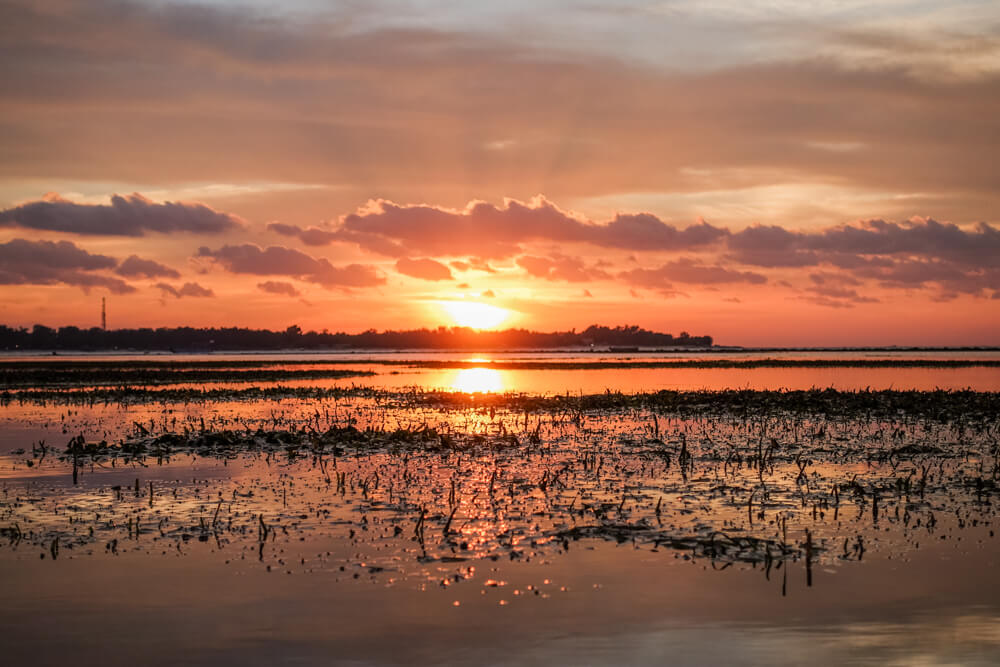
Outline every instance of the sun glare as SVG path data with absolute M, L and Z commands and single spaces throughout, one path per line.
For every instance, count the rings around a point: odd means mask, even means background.
M 487 368 L 469 368 L 458 370 L 449 384 L 453 391 L 469 393 L 498 393 L 503 391 L 503 380 L 499 370 Z
M 496 327 L 506 320 L 512 313 L 508 310 L 500 307 L 482 303 L 467 301 L 441 301 L 440 304 L 456 325 L 478 329 L 490 329 Z

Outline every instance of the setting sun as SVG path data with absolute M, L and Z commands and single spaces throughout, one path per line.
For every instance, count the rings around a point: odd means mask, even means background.
M 496 327 L 506 320 L 512 314 L 509 310 L 495 306 L 476 302 L 456 301 L 441 301 L 440 305 L 447 313 L 456 325 L 479 329 L 488 329 Z

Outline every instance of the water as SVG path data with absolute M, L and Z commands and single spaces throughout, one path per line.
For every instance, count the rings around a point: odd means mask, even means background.
M 37 355 L 0 356 L 0 363 L 11 361 L 173 361 L 185 363 L 270 360 L 279 368 L 317 369 L 330 367 L 319 362 L 334 362 L 336 369 L 374 372 L 374 377 L 324 381 L 285 380 L 278 383 L 256 383 L 252 386 L 348 386 L 355 384 L 393 389 L 409 387 L 468 392 L 519 392 L 535 394 L 598 393 L 610 390 L 630 393 L 663 390 L 781 389 L 802 390 L 828 387 L 842 390 L 885 389 L 909 390 L 966 389 L 1000 392 L 1000 367 L 968 366 L 949 368 L 838 367 L 746 368 L 627 368 L 628 373 L 613 365 L 622 363 L 651 364 L 656 362 L 786 360 L 832 360 L 840 362 L 882 360 L 899 362 L 957 360 L 971 363 L 1000 361 L 1000 351 L 901 351 L 885 350 L 862 352 L 815 350 L 811 351 L 630 353 L 528 352 L 469 353 L 459 352 L 398 352 L 211 354 L 189 355 L 62 355 L 56 358 Z M 552 367 L 533 370 L 494 368 L 435 368 L 427 366 L 444 362 L 469 362 L 482 365 L 548 361 Z M 573 368 L 580 363 L 609 365 L 605 368 Z M 230 383 L 205 387 L 246 386 Z
M 0 648 L 10 664 L 596 664 L 996 664 L 1000 659 L 1000 582 L 995 517 L 1000 428 L 997 415 L 943 396 L 940 416 L 919 408 L 846 414 L 714 411 L 681 415 L 640 407 L 525 411 L 504 406 L 474 409 L 358 396 L 322 399 L 74 404 L 14 402 L 0 408 L 0 628 Z M 461 353 L 346 358 L 378 373 L 370 378 L 295 381 L 306 386 L 411 386 L 467 392 L 554 394 L 661 389 L 830 387 L 963 388 L 996 392 L 998 368 L 556 369 L 426 368 L 421 361 L 470 359 Z M 184 445 L 166 454 L 84 457 L 77 467 L 60 455 L 76 434 L 88 442 L 150 442 L 165 432 L 190 433 L 191 442 L 228 431 L 239 444 L 229 455 Z M 349 437 L 321 435 L 350 425 L 375 428 L 375 445 L 348 445 Z M 491 354 L 499 361 L 594 361 L 593 355 Z M 998 358 L 997 353 L 931 353 L 933 359 Z M 296 367 L 327 358 L 294 354 L 280 359 Z M 256 359 L 251 355 L 189 357 L 187 361 Z M 914 359 L 917 353 L 885 353 L 890 358 Z M 781 358 L 820 358 L 796 351 Z

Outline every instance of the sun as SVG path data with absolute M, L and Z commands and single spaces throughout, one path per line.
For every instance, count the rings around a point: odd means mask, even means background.
M 511 315 L 511 311 L 504 308 L 487 304 L 469 301 L 441 301 L 440 305 L 457 326 L 479 329 L 493 329 L 502 323 Z

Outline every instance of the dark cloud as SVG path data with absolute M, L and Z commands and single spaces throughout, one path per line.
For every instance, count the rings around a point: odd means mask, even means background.
M 854 289 L 821 285 L 809 287 L 805 290 L 815 295 L 827 299 L 838 299 L 854 303 L 878 303 L 879 299 L 871 297 L 862 296 Z
M 179 299 L 185 297 L 206 298 L 216 296 L 211 289 L 205 288 L 194 282 L 188 282 L 184 284 L 178 289 L 166 283 L 161 282 L 154 285 L 154 287 L 160 290 L 165 295 L 169 295 Z
M 385 280 L 372 266 L 353 264 L 342 267 L 335 267 L 325 258 L 314 258 L 300 251 L 280 246 L 271 246 L 264 249 L 252 244 L 227 245 L 215 250 L 205 247 L 199 248 L 197 256 L 214 262 L 232 273 L 255 275 L 285 275 L 329 288 L 369 287 L 384 284 Z
M 453 276 L 449 268 L 443 264 L 432 259 L 424 258 L 410 259 L 412 258 L 400 258 L 395 265 L 396 270 L 401 274 L 420 279 L 431 281 L 452 280 Z
M 779 226 L 754 225 L 730 236 L 726 241 L 733 260 L 743 264 L 768 268 L 816 266 L 821 262 L 818 254 L 802 247 L 804 235 L 787 230 Z
M 932 286 L 938 286 L 946 293 L 966 294 L 983 296 L 991 290 L 1000 289 L 1000 266 L 971 269 L 949 261 L 917 259 L 903 259 L 882 263 L 863 264 L 851 270 L 853 275 L 863 279 L 877 281 L 880 286 L 887 289 L 921 289 Z
M 169 267 L 154 261 L 140 258 L 135 255 L 131 255 L 115 268 L 114 272 L 122 276 L 130 278 L 153 278 L 162 277 L 175 279 L 180 277 L 180 273 Z
M 798 300 L 808 302 L 817 305 L 830 308 L 843 309 L 854 308 L 854 303 L 850 301 L 827 297 L 819 295 L 803 295 L 805 296 L 794 297 Z
M 361 234 L 344 228 L 333 230 L 311 227 L 305 228 L 295 225 L 275 222 L 267 225 L 268 230 L 284 236 L 297 238 L 302 243 L 309 246 L 322 246 L 334 243 L 342 243 L 355 244 L 362 249 L 374 254 L 392 257 L 403 257 L 407 251 L 403 246 L 389 239 L 380 236 L 368 234 Z
M 22 239 L 15 239 L 0 245 L 0 284 L 11 285 L 45 285 L 62 284 L 80 287 L 86 291 L 92 288 L 105 288 L 114 293 L 119 294 L 134 292 L 135 288 L 120 279 L 93 272 L 111 269 L 117 265 L 117 260 L 112 257 L 90 253 L 68 241 L 34 241 Z
M 584 243 L 606 248 L 658 251 L 684 250 L 709 246 L 729 233 L 702 221 L 681 230 L 649 214 L 621 215 L 604 224 L 582 220 L 566 212 L 540 196 L 526 203 L 508 199 L 501 207 L 485 202 L 471 202 L 464 210 L 452 210 L 426 205 L 400 205 L 384 200 L 372 201 L 361 211 L 345 216 L 336 235 L 339 240 L 351 239 L 371 251 L 387 244 L 393 257 L 399 247 L 438 256 L 474 255 L 481 258 L 504 258 L 520 253 L 522 244 L 533 241 Z
M 815 285 L 826 285 L 830 284 L 851 285 L 855 286 L 862 284 L 859 280 L 849 275 L 824 272 L 818 272 L 809 274 L 809 278 Z
M 809 235 L 807 243 L 812 249 L 822 252 L 839 253 L 850 255 L 870 255 L 919 256 L 946 260 L 969 266 L 983 266 L 995 264 L 1000 256 L 1000 231 L 983 222 L 976 225 L 969 231 L 950 223 L 941 223 L 929 218 L 915 218 L 904 224 L 887 222 L 883 220 L 868 220 L 824 230 L 818 234 Z
M 210 234 L 240 228 L 243 223 L 238 217 L 214 210 L 202 204 L 173 202 L 156 203 L 138 194 L 124 196 L 112 195 L 110 204 L 79 204 L 54 196 L 0 211 L 0 226 L 16 226 L 33 229 L 65 232 L 85 235 L 141 236 L 150 231 L 164 233 L 188 232 Z
M 754 225 L 731 235 L 725 242 L 734 259 L 745 264 L 766 267 L 791 267 L 814 266 L 825 263 L 848 269 L 871 267 L 874 262 L 886 268 L 893 266 L 896 259 L 919 257 L 930 260 L 942 260 L 973 269 L 993 266 L 1000 255 L 1000 231 L 985 223 L 980 223 L 969 229 L 964 229 L 950 223 L 941 223 L 931 219 L 916 218 L 906 223 L 892 223 L 881 220 L 870 220 L 813 231 L 790 231 L 782 227 Z
M 610 275 L 605 270 L 586 265 L 581 259 L 559 255 L 547 257 L 524 255 L 515 260 L 516 264 L 522 268 L 531 276 L 553 281 L 582 282 L 610 279 Z
M 291 297 L 297 297 L 301 295 L 300 291 L 291 283 L 280 281 L 268 281 L 256 284 L 259 290 L 272 294 L 283 295 Z
M 636 268 L 619 274 L 620 278 L 633 285 L 652 288 L 660 288 L 673 282 L 702 285 L 731 284 L 737 283 L 762 284 L 767 282 L 767 278 L 760 273 L 735 271 L 718 265 L 706 265 L 689 258 L 683 258 L 667 263 L 655 269 Z

